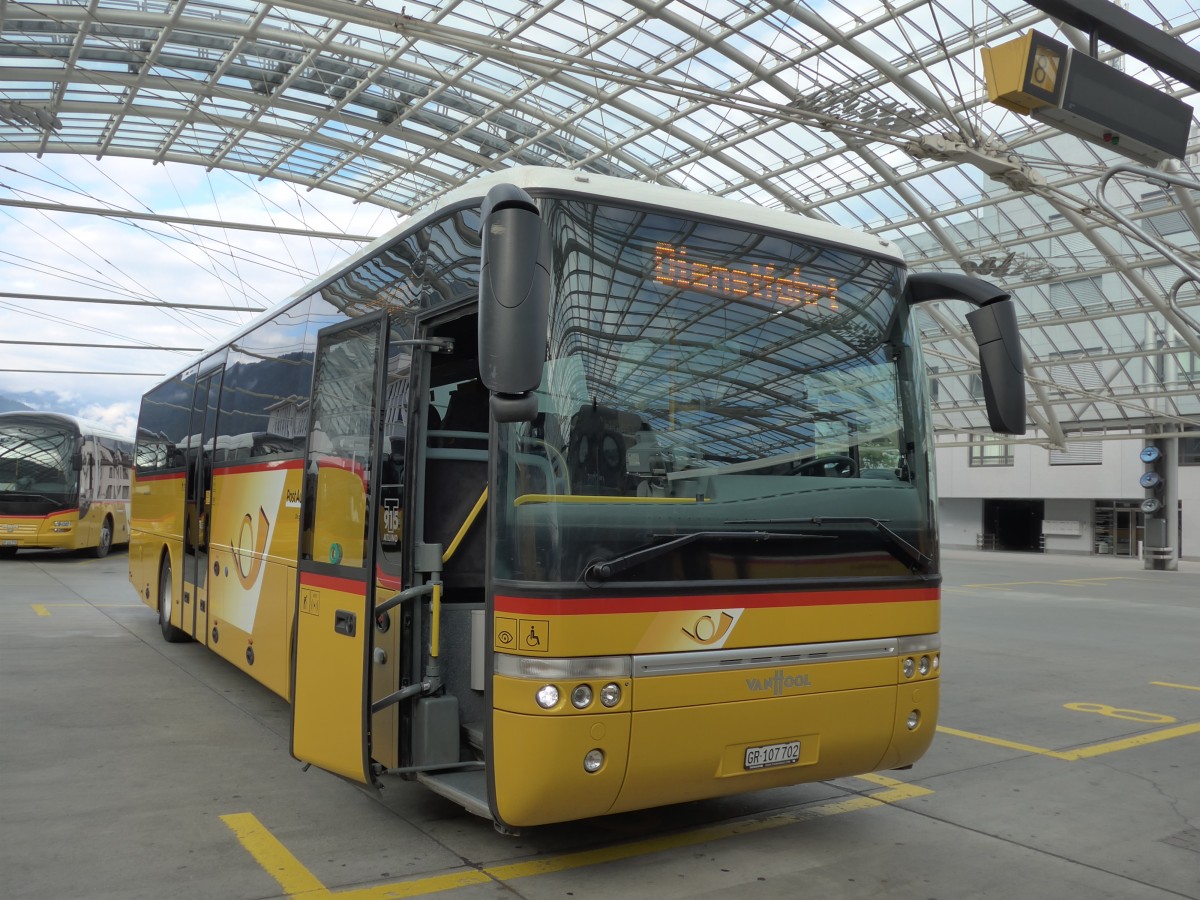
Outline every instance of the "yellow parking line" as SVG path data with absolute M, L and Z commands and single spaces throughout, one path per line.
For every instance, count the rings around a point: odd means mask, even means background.
M 965 738 L 1006 748 L 1061 759 L 1069 759 L 1070 757 L 1061 752 L 1026 744 L 974 733 L 939 725 L 937 728 L 937 732 Z
M 1071 752 L 1070 756 L 1074 759 L 1090 758 L 1135 747 L 1188 735 L 1200 733 L 1200 722 L 1187 725 L 1165 729 L 1143 735 L 1123 739 L 1090 746 Z
M 1185 690 L 1200 691 L 1200 686 L 1188 685 L 1156 681 L 1150 683 L 1153 685 L 1181 689 Z
M 1085 586 L 1097 582 L 1102 582 L 1124 580 L 1137 580 L 1122 576 L 1113 576 L 1111 577 L 1079 578 L 1069 579 L 1020 581 L 999 583 L 973 583 L 962 585 L 968 588 L 987 588 L 1004 590 L 1009 588 L 1036 585 L 1052 585 Z
M 50 608 L 87 608 L 100 609 L 143 608 L 144 604 L 134 603 L 75 603 L 58 602 L 42 604 L 30 604 L 33 610 L 39 617 L 48 617 L 52 616 Z
M 1081 584 L 1085 585 L 1097 582 L 1103 582 L 1123 580 L 1137 580 L 1122 576 L 1113 576 L 1111 577 L 1091 577 L 1083 578 L 1063 579 L 1055 583 L 1070 584 Z
M 317 900 L 336 897 L 340 900 L 394 900 L 431 894 L 473 885 L 495 882 L 504 883 L 516 879 L 559 872 L 637 857 L 763 831 L 839 814 L 876 807 L 931 794 L 933 790 L 878 775 L 866 775 L 859 778 L 886 789 L 866 795 L 858 795 L 790 813 L 714 825 L 628 843 L 534 860 L 450 873 L 390 884 L 331 892 L 310 872 L 249 812 L 221 816 L 245 848 L 290 897 Z
M 1200 723 L 1191 724 L 1164 729 L 1128 738 L 1096 744 L 1070 751 L 1057 751 L 1022 743 L 960 730 L 939 725 L 936 731 L 947 734 L 1007 748 L 1068 761 L 1076 761 L 1175 738 L 1200 733 Z
M 328 891 L 251 813 L 238 813 L 221 816 L 222 821 L 230 828 L 243 846 L 268 873 L 277 881 L 284 892 L 293 897 L 303 895 L 314 899 L 330 896 Z

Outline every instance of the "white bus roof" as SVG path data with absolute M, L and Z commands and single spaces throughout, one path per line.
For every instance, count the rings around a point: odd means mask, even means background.
M 93 435 L 121 441 L 132 444 L 133 440 L 130 436 L 117 433 L 107 425 L 78 417 L 70 414 L 56 412 L 27 410 L 13 410 L 0 413 L 0 425 L 7 419 L 15 419 L 22 418 L 36 421 L 40 420 L 49 424 L 72 426 L 82 435 Z
M 258 315 L 219 346 L 233 343 L 287 306 L 347 273 L 398 237 L 412 229 L 417 222 L 440 210 L 473 200 L 481 200 L 494 185 L 507 182 L 534 192 L 540 190 L 584 195 L 599 199 L 659 207 L 668 212 L 680 212 L 742 224 L 751 228 L 769 230 L 837 245 L 866 254 L 888 258 L 902 265 L 904 259 L 896 245 L 878 236 L 781 210 L 760 207 L 753 204 L 628 179 L 543 166 L 522 166 L 509 168 L 482 176 L 444 195 L 436 201 L 417 210 L 397 226 L 356 251 L 288 297 Z M 184 371 L 211 354 L 209 350 L 180 367 L 173 375 Z
M 877 236 L 786 211 L 650 183 L 615 177 L 547 167 L 527 166 L 511 168 L 483 176 L 448 193 L 434 203 L 417 211 L 415 218 L 464 201 L 484 197 L 491 187 L 500 183 L 510 183 L 531 191 L 541 189 L 564 193 L 576 193 L 601 199 L 650 205 L 669 210 L 741 223 L 751 227 L 777 231 L 841 245 L 871 254 L 892 257 L 901 262 L 904 257 L 893 243 Z

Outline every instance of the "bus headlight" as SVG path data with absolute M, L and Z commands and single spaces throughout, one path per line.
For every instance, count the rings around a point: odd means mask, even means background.
M 907 727 L 910 731 L 915 729 L 918 725 L 920 721 L 920 714 L 918 710 L 912 710 L 908 715 L 906 723 Z
M 929 656 L 925 655 L 919 659 L 918 669 L 919 673 L 923 676 L 927 675 L 930 671 L 931 667 L 931 661 Z
M 613 707 L 620 703 L 622 694 L 620 686 L 615 683 L 608 683 L 601 689 L 600 696 L 600 701 L 603 706 L 607 708 Z
M 911 657 L 906 657 L 903 662 L 903 673 L 905 678 L 910 678 L 914 675 L 915 669 L 915 660 Z
M 581 684 L 574 688 L 572 692 L 571 699 L 572 705 L 578 709 L 583 709 L 589 706 L 593 700 L 593 692 L 591 686 L 586 684 Z
M 552 708 L 557 705 L 560 697 L 559 689 L 554 685 L 548 684 L 540 688 L 536 694 L 536 701 L 540 707 L 547 710 Z
M 589 773 L 595 773 L 603 766 L 604 760 L 604 754 L 602 750 L 598 749 L 592 749 L 585 755 L 583 763 L 584 769 Z

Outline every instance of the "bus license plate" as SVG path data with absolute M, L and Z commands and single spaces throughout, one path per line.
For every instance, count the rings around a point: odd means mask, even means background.
M 0 546 L 6 547 L 13 546 L 18 546 L 18 541 L 15 539 L 5 539 L 0 541 Z
M 800 741 L 795 741 L 783 743 L 747 748 L 745 752 L 744 768 L 753 769 L 792 764 L 798 761 L 800 754 Z

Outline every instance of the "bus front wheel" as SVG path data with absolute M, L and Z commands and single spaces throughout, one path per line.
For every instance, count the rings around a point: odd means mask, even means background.
M 107 556 L 111 549 L 113 536 L 113 523 L 111 518 L 105 517 L 101 527 L 97 545 L 91 549 L 91 555 L 95 558 L 103 558 Z
M 169 557 L 164 557 L 160 570 L 160 575 L 158 588 L 159 600 L 158 604 L 160 627 L 165 640 L 172 643 L 188 641 L 188 635 L 179 628 L 170 623 L 170 619 L 173 603 L 173 588 L 172 569 Z

